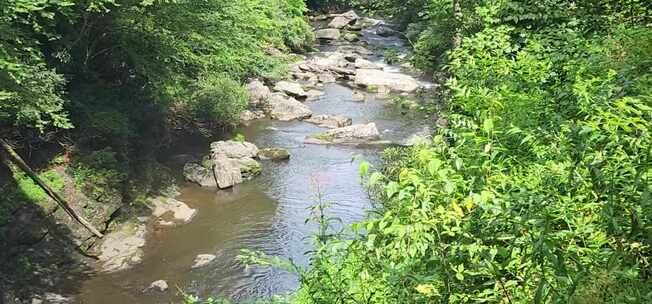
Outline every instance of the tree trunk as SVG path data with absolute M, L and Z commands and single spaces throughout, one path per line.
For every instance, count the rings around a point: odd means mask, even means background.
M 5 152 L 6 153 L 0 155 L 6 155 L 7 161 L 15 164 L 38 185 L 72 218 L 96 236 L 102 239 L 103 234 L 100 232 L 90 223 L 85 219 L 77 214 L 60 195 L 47 185 L 24 161 L 13 149 L 7 142 L 0 138 L 0 145 Z

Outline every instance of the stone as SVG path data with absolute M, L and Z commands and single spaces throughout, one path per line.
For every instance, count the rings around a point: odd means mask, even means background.
M 322 83 L 331 83 L 336 82 L 336 77 L 331 74 L 325 73 L 317 76 L 318 81 Z
M 383 37 L 388 37 L 396 34 L 397 32 L 389 27 L 384 25 L 380 25 L 376 30 L 376 34 Z
M 381 20 L 366 17 L 362 17 L 356 24 L 358 24 L 364 28 L 369 28 L 377 26 L 383 23 Z
M 200 254 L 195 257 L 193 264 L 191 268 L 194 269 L 200 268 L 205 266 L 212 262 L 216 257 L 215 255 L 209 254 Z
M 339 39 L 341 35 L 340 30 L 336 29 L 332 29 L 328 28 L 330 29 L 323 29 L 315 31 L 315 37 L 319 39 L 328 40 L 337 40 Z
M 282 92 L 294 97 L 303 98 L 307 97 L 306 92 L 305 92 L 300 84 L 294 82 L 284 81 L 280 81 L 274 86 L 274 90 L 278 92 Z
M 164 197 L 158 197 L 150 200 L 150 207 L 152 210 L 152 215 L 156 217 L 160 218 L 167 214 L 169 214 L 172 221 L 176 223 L 180 223 L 185 224 L 190 222 L 194 217 L 197 213 L 197 210 L 191 208 L 186 204 L 182 202 L 172 198 Z
M 349 144 L 370 143 L 379 139 L 380 139 L 380 134 L 374 122 L 367 124 L 361 124 L 338 128 L 329 130 L 323 133 L 309 136 L 305 141 L 306 143 L 315 144 Z
M 312 115 L 312 111 L 305 105 L 293 98 L 279 93 L 275 93 L 268 98 L 267 103 L 266 111 L 271 118 L 276 120 L 287 121 L 298 119 L 299 120 L 310 117 Z
M 259 151 L 258 158 L 259 158 L 263 160 L 286 160 L 290 158 L 290 154 L 288 150 L 287 149 L 279 148 L 264 148 L 266 149 L 262 149 Z
M 328 128 L 338 128 L 352 125 L 352 119 L 350 118 L 339 115 L 315 115 L 310 118 L 304 121 L 311 123 L 316 124 L 321 127 Z
M 329 28 L 337 29 L 341 29 L 355 21 L 355 19 L 350 19 L 346 17 L 342 16 L 336 16 L 328 25 Z
M 98 258 L 100 265 L 105 272 L 113 272 L 126 269 L 142 261 L 143 253 L 142 247 L 145 245 L 146 228 L 144 224 L 125 223 L 119 226 L 112 232 L 105 235 L 99 248 L 99 253 Z
M 306 92 L 307 98 L 307 100 L 314 100 L 318 99 L 325 94 L 323 91 L 315 90 L 316 89 L 312 89 Z
M 264 85 L 264 83 L 257 79 L 253 79 L 246 85 L 246 89 L 249 95 L 249 99 L 250 105 L 254 106 L 258 106 L 267 99 L 267 98 L 271 93 L 270 89 Z
M 357 20 L 360 18 L 354 10 L 350 10 L 346 12 L 339 15 L 339 17 L 343 17 L 348 19 L 351 20 Z
M 357 58 L 354 63 L 354 66 L 358 69 L 382 69 L 382 67 L 372 62 L 365 59 L 359 58 Z
M 220 189 L 224 189 L 232 187 L 243 182 L 242 173 L 240 168 L 240 164 L 236 159 L 229 158 L 222 154 L 219 154 L 213 157 L 215 164 L 213 169 L 217 184 Z
M 167 282 L 164 280 L 158 280 L 153 282 L 152 282 L 147 289 L 148 290 L 156 291 L 159 292 L 163 292 L 167 291 L 169 287 Z
M 366 100 L 366 96 L 364 93 L 357 91 L 353 91 L 352 94 L 352 101 L 361 102 L 362 102 Z
M 252 158 L 256 156 L 258 152 L 258 148 L 254 144 L 244 141 L 228 140 L 226 141 L 220 141 L 214 142 L 210 144 L 211 153 L 214 159 L 216 155 L 223 155 L 229 158 L 241 158 L 248 157 Z
M 261 164 L 252 158 L 241 158 L 236 160 L 238 165 L 243 179 L 250 179 L 262 172 L 262 168 Z
M 244 111 L 240 113 L 239 119 L 241 124 L 247 124 L 254 120 L 260 119 L 265 117 L 265 115 L 263 111 L 257 111 L 259 110 L 254 111 L 248 110 L 244 110 Z
M 354 33 L 346 33 L 341 37 L 345 40 L 349 42 L 356 42 L 360 40 L 359 35 L 358 35 Z
M 217 187 L 216 181 L 212 171 L 196 163 L 187 163 L 184 165 L 183 172 L 184 176 L 187 181 L 195 183 L 203 187 Z
M 73 299 L 68 297 L 65 297 L 59 294 L 48 292 L 44 294 L 44 301 L 42 302 L 49 304 L 58 304 L 73 303 Z
M 358 69 L 353 82 L 357 85 L 370 88 L 371 87 L 386 87 L 392 91 L 405 92 L 415 92 L 420 86 L 416 79 L 408 75 L 396 73 L 392 73 L 374 69 Z

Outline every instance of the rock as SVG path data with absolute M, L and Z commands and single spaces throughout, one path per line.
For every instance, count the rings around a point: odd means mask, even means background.
M 229 158 L 243 158 L 247 157 L 251 158 L 256 157 L 258 152 L 258 148 L 254 144 L 244 141 L 228 140 L 226 141 L 220 141 L 214 142 L 210 144 L 211 153 L 214 159 L 216 155 L 223 155 Z
M 378 25 L 382 24 L 382 22 L 381 20 L 365 17 L 364 17 L 357 21 L 359 22 L 355 23 L 358 24 L 363 28 L 369 28 L 374 27 Z
M 59 294 L 48 292 L 44 294 L 44 301 L 42 302 L 49 304 L 58 304 L 73 303 L 73 299 L 68 297 L 65 297 Z
M 338 115 L 315 115 L 310 118 L 305 120 L 307 122 L 316 124 L 321 127 L 330 128 L 338 128 L 352 125 L 352 119 L 350 118 Z
M 203 267 L 207 265 L 211 262 L 216 258 L 216 256 L 211 254 L 201 254 L 196 256 L 193 262 L 192 269 L 195 269 Z
M 314 100 L 318 99 L 325 94 L 323 91 L 315 90 L 316 89 L 312 89 L 306 92 L 307 98 L 307 100 Z
M 262 167 L 259 162 L 258 162 L 252 158 L 239 158 L 241 159 L 236 159 L 237 162 L 243 179 L 250 179 L 259 174 L 262 172 Z
M 277 148 L 267 148 L 265 149 L 261 149 L 258 154 L 258 158 L 265 160 L 286 160 L 290 158 L 290 155 L 288 150 L 287 149 Z
M 150 200 L 150 208 L 152 208 L 152 215 L 156 217 L 162 217 L 167 214 L 169 214 L 174 222 L 181 223 L 185 224 L 191 221 L 197 213 L 197 210 L 191 208 L 186 204 L 182 202 L 172 198 L 164 197 L 158 197 Z
M 376 30 L 376 34 L 383 37 L 388 37 L 396 34 L 397 32 L 389 27 L 384 25 L 380 25 Z
M 246 125 L 252 121 L 258 119 L 264 118 L 265 116 L 264 112 L 262 111 L 258 111 L 244 110 L 240 115 L 239 119 L 241 124 L 245 124 Z
M 341 35 L 340 30 L 336 29 L 320 29 L 322 30 L 317 30 L 315 33 L 315 37 L 319 39 L 328 40 L 335 40 L 339 39 Z
M 349 11 L 348 11 L 339 15 L 338 17 L 342 17 L 350 20 L 355 21 L 359 19 L 359 16 L 354 12 L 356 11 L 351 10 Z
M 156 291 L 159 292 L 163 292 L 167 291 L 169 287 L 167 282 L 164 280 L 158 280 L 153 282 L 152 282 L 147 289 L 148 290 Z
M 336 82 L 336 77 L 331 74 L 324 73 L 317 76 L 318 81 L 322 83 L 331 83 Z
M 360 40 L 359 36 L 357 34 L 353 33 L 346 33 L 341 37 L 345 40 L 349 42 L 356 42 Z
M 113 272 L 126 269 L 142 261 L 143 252 L 142 248 L 145 244 L 145 240 L 146 228 L 144 224 L 125 223 L 121 225 L 112 232 L 104 236 L 100 245 L 98 259 L 103 270 L 109 272 Z
M 358 69 L 354 80 L 354 84 L 365 87 L 379 87 L 383 86 L 386 87 L 392 91 L 405 92 L 412 92 L 418 89 L 420 85 L 414 78 L 408 75 L 396 73 L 392 73 L 374 69 Z
M 302 119 L 312 116 L 312 111 L 308 107 L 295 99 L 281 94 L 277 93 L 270 96 L 267 101 L 266 113 L 273 119 L 284 121 L 288 121 L 296 119 Z
M 248 92 L 249 96 L 250 105 L 257 106 L 261 104 L 271 93 L 270 89 L 266 86 L 258 79 L 254 79 L 247 84 L 246 88 Z
M 328 25 L 329 28 L 337 29 L 341 29 L 355 21 L 355 19 L 350 19 L 346 17 L 342 16 L 336 16 Z
M 365 59 L 359 58 L 357 58 L 354 63 L 355 67 L 359 69 L 381 69 L 383 68 L 374 63 Z
M 361 102 L 362 102 L 366 100 L 366 96 L 364 93 L 357 91 L 353 91 L 352 94 L 352 101 Z
M 351 75 L 351 76 L 356 74 L 356 71 L 352 69 L 343 68 L 341 67 L 333 66 L 328 68 L 335 73 L 346 76 Z
M 275 84 L 274 90 L 278 92 L 282 92 L 294 97 L 303 98 L 307 97 L 306 93 L 303 89 L 301 85 L 297 83 L 285 81 L 281 81 Z
M 212 171 L 196 163 L 187 163 L 184 165 L 183 172 L 184 176 L 187 181 L 195 183 L 203 187 L 217 187 L 217 185 Z
M 214 169 L 213 169 L 217 184 L 220 189 L 224 189 L 229 188 L 235 185 L 243 182 L 242 174 L 239 163 L 236 159 L 229 158 L 222 154 L 220 154 L 213 157 L 213 161 L 215 162 Z
M 343 143 L 348 144 L 367 143 L 380 139 L 380 134 L 374 122 L 367 124 L 363 124 L 355 125 L 329 130 L 323 133 L 310 136 L 306 139 L 305 143 L 318 144 L 341 144 Z

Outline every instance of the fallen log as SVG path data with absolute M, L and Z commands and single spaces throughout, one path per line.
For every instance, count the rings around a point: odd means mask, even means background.
M 76 213 L 61 196 L 45 183 L 25 162 L 4 139 L 0 139 L 0 146 L 5 153 L 0 153 L 0 157 L 2 155 L 6 156 L 6 161 L 15 164 L 37 184 L 50 197 L 72 218 L 96 236 L 102 239 L 103 234 L 96 229 L 93 225 L 84 218 Z

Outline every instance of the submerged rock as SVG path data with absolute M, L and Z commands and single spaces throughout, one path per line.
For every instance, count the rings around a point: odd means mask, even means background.
M 293 82 L 285 81 L 281 81 L 277 83 L 276 84 L 274 88 L 275 91 L 285 93 L 291 96 L 299 98 L 303 98 L 307 97 L 307 95 L 300 84 Z
M 315 37 L 319 39 L 328 40 L 335 40 L 339 39 L 341 35 L 340 30 L 330 28 L 332 29 L 323 29 L 315 31 Z
M 380 139 L 380 134 L 374 122 L 368 124 L 360 124 L 329 130 L 323 133 L 313 135 L 306 138 L 305 142 L 313 144 L 349 144 L 370 143 L 379 139 Z
M 212 262 L 216 257 L 215 255 L 209 254 L 200 254 L 195 257 L 193 264 L 191 268 L 194 269 L 200 268 L 205 266 Z
M 279 93 L 275 93 L 268 98 L 267 103 L 266 111 L 272 119 L 287 121 L 298 119 L 302 119 L 312 116 L 312 111 L 308 107 L 295 99 Z
M 184 165 L 183 172 L 184 176 L 187 181 L 195 183 L 203 187 L 217 187 L 216 181 L 212 171 L 209 169 L 196 163 L 188 163 Z
M 357 91 L 353 91 L 352 94 L 352 101 L 361 102 L 362 102 L 366 100 L 366 96 L 364 93 Z
M 419 88 L 420 86 L 416 79 L 408 75 L 396 73 L 392 73 L 374 69 L 358 69 L 354 81 L 355 84 L 363 87 L 372 88 L 386 87 L 392 91 L 405 92 L 413 92 Z
M 267 149 L 263 149 L 259 150 L 258 157 L 262 160 L 286 160 L 290 158 L 290 154 L 288 150 L 287 149 L 279 148 L 265 148 Z
M 352 119 L 350 118 L 339 115 L 316 115 L 304 121 L 311 123 L 316 124 L 321 127 L 330 128 L 336 128 L 348 126 L 352 125 Z
M 159 218 L 169 215 L 171 220 L 174 221 L 170 225 L 177 223 L 185 224 L 191 221 L 197 213 L 197 210 L 191 208 L 186 204 L 182 202 L 172 198 L 164 197 L 158 197 L 151 200 L 150 203 L 150 208 L 152 208 L 152 215 Z
M 152 291 L 163 292 L 167 291 L 169 287 L 167 282 L 164 280 L 159 280 L 152 282 L 146 290 L 148 291 Z

